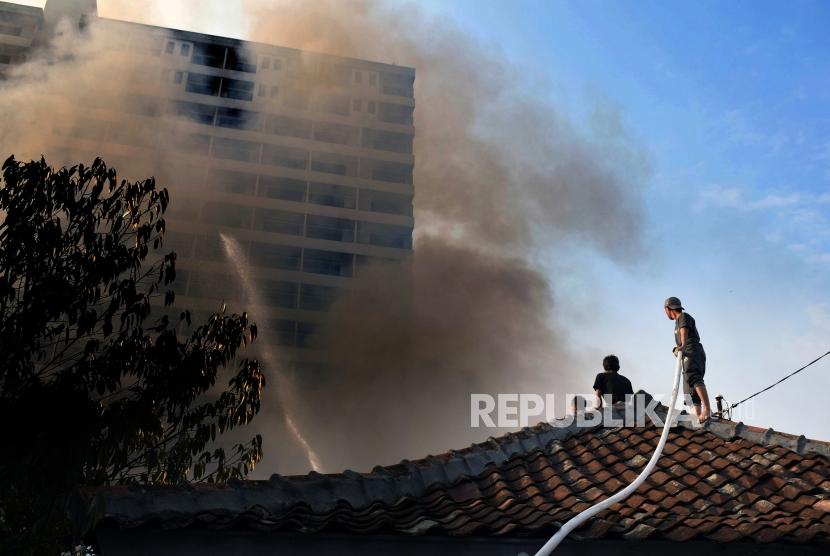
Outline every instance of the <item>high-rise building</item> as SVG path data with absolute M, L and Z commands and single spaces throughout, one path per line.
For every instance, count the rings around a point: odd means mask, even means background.
M 258 354 L 273 354 L 269 369 L 310 385 L 327 372 L 319 347 L 333 302 L 356 287 L 358 276 L 372 264 L 406 259 L 412 248 L 414 69 L 386 64 L 98 17 L 95 0 L 48 0 L 43 10 L 0 1 L 0 78 L 2 87 L 16 88 L 15 80 L 29 81 L 28 93 L 39 99 L 25 104 L 27 110 L 46 112 L 25 117 L 27 156 L 44 153 L 51 165 L 88 163 L 98 156 L 119 170 L 119 177 L 135 180 L 153 176 L 171 192 L 164 249 L 178 252 L 175 311 L 190 308 L 197 323 L 226 303 L 232 311 L 248 309 L 259 326 Z M 271 461 L 266 447 L 265 472 L 304 472 L 313 458 L 302 442 L 279 442 L 280 430 L 298 440 L 294 422 L 279 420 L 258 418 L 276 453 Z M 279 398 L 266 392 L 266 404 L 279 404 Z M 23 149 L 13 142 L 4 157 Z M 52 83 L 40 85 L 45 73 Z M 11 135 L 4 121 L 4 140 Z M 231 247 L 221 237 L 232 238 Z
M 48 145 L 43 147 L 50 162 L 77 162 L 101 155 L 112 167 L 140 168 L 138 178 L 153 174 L 172 194 L 165 248 L 178 251 L 177 306 L 212 313 L 222 301 L 240 309 L 253 302 L 229 263 L 219 233 L 234 237 L 264 307 L 255 308 L 262 340 L 279 347 L 280 359 L 298 375 L 313 373 L 318 364 L 314 346 L 332 302 L 354 285 L 352 279 L 371 262 L 404 259 L 412 247 L 414 69 L 381 63 L 312 53 L 289 48 L 97 17 L 94 0 L 49 0 L 44 10 L 0 2 L 0 63 L 22 62 L 38 34 L 54 33 L 59 19 L 68 18 L 72 26 L 95 24 L 109 33 L 114 43 L 96 46 L 121 52 L 134 68 L 114 103 L 107 95 L 85 101 L 83 118 L 75 116 L 64 125 L 56 113 Z

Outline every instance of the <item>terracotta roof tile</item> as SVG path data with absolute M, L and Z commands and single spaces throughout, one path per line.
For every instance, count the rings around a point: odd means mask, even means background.
M 622 488 L 639 474 L 657 444 L 660 429 L 649 423 L 643 427 L 616 428 L 539 425 L 465 449 L 360 473 L 287 477 L 274 476 L 268 481 L 239 481 L 226 485 L 196 485 L 185 487 L 114 487 L 103 492 L 107 504 L 104 527 L 247 528 L 264 531 L 379 533 L 513 536 L 549 534 L 578 512 Z M 661 539 L 674 541 L 705 540 L 723 543 L 744 541 L 830 544 L 830 444 L 725 421 L 714 421 L 695 431 L 679 426 L 671 430 L 664 453 L 651 477 L 631 497 L 596 516 L 575 533 L 575 539 L 623 538 L 628 540 Z

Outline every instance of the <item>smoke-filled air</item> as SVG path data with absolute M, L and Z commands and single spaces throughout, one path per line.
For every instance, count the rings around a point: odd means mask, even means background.
M 644 155 L 626 133 L 615 111 L 602 106 L 593 134 L 583 134 L 553 102 L 552 85 L 540 81 L 487 44 L 481 44 L 446 22 L 420 15 L 416 5 L 403 9 L 374 1 L 271 2 L 248 0 L 244 4 L 251 26 L 246 39 L 322 53 L 415 67 L 415 239 L 413 253 L 401 263 L 374 265 L 354 278 L 350 294 L 335 302 L 317 346 L 326 369 L 309 375 L 284 370 L 279 352 L 264 358 L 269 379 L 262 413 L 245 434 L 262 433 L 265 455 L 255 475 L 308 471 L 311 450 L 323 471 L 359 470 L 463 447 L 495 433 L 469 427 L 469 394 L 475 392 L 563 392 L 584 387 L 586 369 L 575 369 L 557 318 L 557 306 L 569 303 L 557 296 L 556 277 L 542 271 L 542 263 L 578 242 L 621 265 L 644 254 L 641 239 L 641 194 L 649 172 Z M 153 143 L 159 134 L 175 136 L 185 124 L 170 117 L 159 130 L 129 124 L 96 129 L 95 106 L 122 106 L 125 113 L 142 112 L 159 81 L 134 77 L 158 71 L 130 60 L 130 52 L 106 47 L 126 38 L 91 26 L 85 39 L 68 33 L 55 42 L 49 60 L 40 56 L 15 69 L 15 75 L 0 87 L 0 147 L 4 156 L 35 157 L 44 152 L 52 163 L 91 159 L 100 144 L 117 153 L 119 144 Z M 176 232 L 177 198 L 197 195 L 205 176 L 178 162 L 178 152 L 158 148 L 151 157 L 121 156 L 119 172 L 130 179 L 155 175 L 171 192 L 170 232 Z M 258 321 L 257 297 L 240 283 L 239 302 Z M 84 152 L 61 148 L 61 135 L 88 139 Z M 229 246 L 216 264 L 228 264 L 226 275 L 241 280 L 228 261 Z M 268 342 L 268 328 L 263 326 L 260 342 Z M 118 18 L 118 6 L 112 5 L 107 14 Z M 310 89 L 327 87 L 324 82 L 311 82 Z

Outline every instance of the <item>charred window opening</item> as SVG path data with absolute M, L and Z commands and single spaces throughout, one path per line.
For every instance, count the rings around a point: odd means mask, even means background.
M 193 44 L 193 53 L 191 61 L 195 64 L 218 68 L 222 68 L 225 61 L 225 55 L 226 47 L 207 43 L 197 43 Z
M 224 98 L 228 98 L 238 100 L 244 100 L 249 101 L 253 100 L 253 94 L 255 83 L 250 81 L 240 80 L 225 78 L 222 85 L 220 96 Z
M 248 51 L 248 49 L 242 46 L 235 46 L 229 48 L 227 52 L 227 61 L 225 67 L 230 70 L 251 73 L 256 73 L 257 69 L 256 62 L 256 55 Z
M 221 81 L 221 77 L 194 73 L 188 73 L 187 81 L 185 88 L 186 92 L 213 96 L 217 96 L 219 93 Z
M 196 123 L 206 125 L 213 125 L 216 107 L 209 105 L 184 101 L 173 101 L 171 104 L 171 111 L 174 116 Z
M 216 125 L 220 127 L 258 131 L 261 127 L 262 119 L 262 115 L 257 112 L 241 109 L 220 107 L 217 114 Z

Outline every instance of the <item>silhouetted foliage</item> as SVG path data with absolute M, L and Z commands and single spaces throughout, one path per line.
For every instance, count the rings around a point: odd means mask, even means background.
M 238 350 L 256 337 L 256 326 L 244 315 L 227 315 L 223 309 L 201 326 L 191 325 L 189 311 L 181 312 L 179 321 L 150 313 L 169 313 L 175 294 L 165 290 L 175 278 L 176 253 L 162 254 L 168 193 L 151 179 L 132 183 L 118 180 L 115 171 L 98 158 L 92 165 L 52 170 L 43 159 L 23 164 L 11 157 L 4 163 L 0 194 L 0 400 L 3 435 L 0 469 L 0 553 L 61 553 L 56 544 L 71 532 L 65 519 L 67 502 L 78 486 L 123 483 L 171 484 L 192 480 L 222 481 L 246 475 L 261 458 L 261 437 L 233 447 L 228 455 L 214 444 L 217 436 L 234 427 L 249 423 L 259 410 L 264 378 L 256 360 L 243 359 L 227 385 L 216 385 L 221 370 L 234 361 Z

